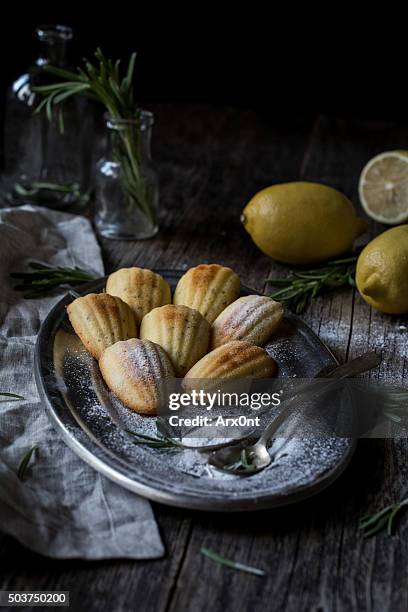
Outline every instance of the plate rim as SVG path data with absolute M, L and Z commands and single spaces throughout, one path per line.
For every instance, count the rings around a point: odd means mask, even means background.
M 254 495 L 252 499 L 243 498 L 215 499 L 208 496 L 199 497 L 188 493 L 173 494 L 168 491 L 161 490 L 127 476 L 94 453 L 75 436 L 61 419 L 48 393 L 41 368 L 41 348 L 44 342 L 50 338 L 45 336 L 56 315 L 71 299 L 68 291 L 52 308 L 42 323 L 36 340 L 34 356 L 34 371 L 37 388 L 52 424 L 69 448 L 94 469 L 119 485 L 152 501 L 186 509 L 220 512 L 235 512 L 260 510 L 287 505 L 301 501 L 319 493 L 332 484 L 347 468 L 353 456 L 357 443 L 356 439 L 351 439 L 348 448 L 331 470 L 327 470 L 312 482 L 301 485 L 293 491 L 267 494 Z M 296 325 L 314 339 L 332 360 L 334 364 L 338 362 L 332 351 L 306 323 L 293 313 L 286 313 L 285 317 L 296 321 Z M 100 285 L 109 275 L 104 275 L 83 285 L 77 290 L 80 295 L 90 293 L 95 286 Z M 186 271 L 178 269 L 157 268 L 151 270 L 162 275 L 182 275 Z M 80 426 L 71 415 L 78 428 L 86 435 L 90 445 L 99 448 L 99 455 L 106 453 Z M 244 285 L 240 289 L 247 294 L 263 294 Z

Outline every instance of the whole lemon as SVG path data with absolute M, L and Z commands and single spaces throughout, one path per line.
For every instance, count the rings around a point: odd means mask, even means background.
M 350 249 L 355 239 L 364 230 L 365 222 L 357 217 L 352 204 L 348 198 L 334 188 L 321 184 L 309 182 L 291 182 L 268 187 L 257 193 L 246 206 L 241 217 L 244 226 L 257 246 L 266 254 L 279 261 L 292 264 L 303 264 L 323 261 L 341 254 Z
M 388 230 L 373 239 L 363 250 L 358 258 L 356 272 L 356 283 L 358 290 L 365 301 L 372 306 L 382 312 L 392 314 L 408 313 L 408 225 L 403 225 Z

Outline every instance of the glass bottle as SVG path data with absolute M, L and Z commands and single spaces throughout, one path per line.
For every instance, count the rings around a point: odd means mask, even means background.
M 93 114 L 87 100 L 76 96 L 52 110 L 52 120 L 48 118 L 46 112 L 35 113 L 36 108 L 42 99 L 41 95 L 33 91 L 33 87 L 55 82 L 59 79 L 44 69 L 49 65 L 67 69 L 67 45 L 73 36 L 71 28 L 61 25 L 37 27 L 36 36 L 40 46 L 40 53 L 38 58 L 28 71 L 16 80 L 7 93 L 5 117 L 5 140 L 4 144 L 5 164 L 5 171 L 2 182 L 2 199 L 7 204 L 17 204 L 28 203 L 39 204 L 62 210 L 82 208 L 87 201 L 90 181 L 92 145 Z
M 152 238 L 159 231 L 157 218 L 159 191 L 158 177 L 151 159 L 151 135 L 154 118 L 153 114 L 141 109 L 133 119 L 107 118 L 106 124 L 108 133 L 106 155 L 98 161 L 95 182 L 95 225 L 99 234 L 105 237 L 127 240 Z

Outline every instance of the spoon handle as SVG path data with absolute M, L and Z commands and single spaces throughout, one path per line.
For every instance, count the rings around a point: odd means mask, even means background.
M 257 443 L 266 445 L 272 436 L 286 419 L 288 415 L 293 408 L 302 398 L 302 394 L 306 391 L 313 393 L 309 398 L 315 398 L 326 391 L 328 385 L 323 385 L 322 382 L 314 382 L 305 385 L 293 396 L 286 401 L 286 405 L 275 419 L 270 422 L 259 439 Z M 381 356 L 373 351 L 370 351 L 344 364 L 335 367 L 329 372 L 324 375 L 328 380 L 333 379 L 338 380 L 359 375 L 376 367 L 381 363 Z M 323 378 L 318 374 L 316 378 Z
M 323 376 L 320 372 L 316 378 L 321 378 L 323 377 L 339 379 L 356 376 L 368 371 L 380 365 L 382 356 L 374 351 L 369 351 L 354 359 L 344 364 L 336 366 L 330 370 Z

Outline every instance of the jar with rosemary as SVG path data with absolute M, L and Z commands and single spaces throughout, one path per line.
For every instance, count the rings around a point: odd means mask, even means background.
M 159 192 L 158 177 L 152 162 L 150 149 L 151 133 L 154 120 L 153 114 L 144 110 L 138 110 L 133 119 L 124 119 L 106 118 L 107 136 L 107 149 L 105 155 L 98 161 L 95 182 L 95 224 L 98 231 L 103 237 L 125 239 L 141 239 L 153 237 L 158 231 L 157 215 Z
M 97 229 L 101 235 L 109 238 L 132 239 L 150 238 L 158 232 L 157 216 L 158 202 L 158 179 L 150 157 L 150 143 L 153 120 L 152 114 L 139 108 L 134 99 L 133 88 L 133 76 L 136 54 L 131 55 L 125 74 L 121 73 L 119 60 L 115 62 L 105 57 L 101 50 L 97 49 L 94 62 L 85 59 L 83 66 L 74 71 L 69 71 L 53 66 L 48 66 L 47 71 L 58 79 L 56 83 L 50 85 L 38 87 L 37 92 L 45 96 L 37 110 L 45 109 L 51 118 L 54 107 L 65 103 L 72 96 L 84 96 L 99 103 L 105 108 L 108 137 L 108 150 L 98 164 L 95 183 L 96 213 L 95 221 Z

